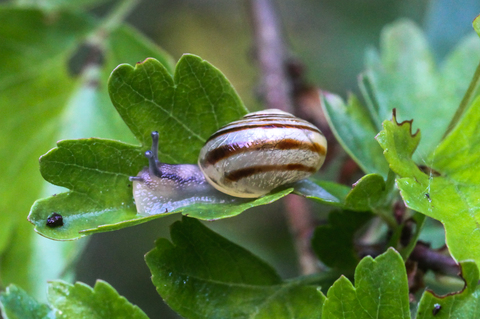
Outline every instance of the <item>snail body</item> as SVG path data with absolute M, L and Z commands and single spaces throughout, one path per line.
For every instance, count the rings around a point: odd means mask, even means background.
M 327 150 L 326 140 L 320 130 L 310 123 L 280 110 L 271 109 L 248 114 L 241 119 L 233 122 L 221 128 L 208 139 L 199 154 L 198 165 L 186 164 L 173 165 L 161 163 L 158 159 L 158 132 L 152 132 L 152 149 L 144 154 L 149 160 L 149 167 L 145 168 L 135 177 L 130 178 L 133 182 L 134 196 L 138 212 L 147 215 L 161 213 L 195 203 L 225 203 L 240 198 L 255 198 L 260 197 L 283 185 L 291 184 L 304 179 L 316 172 L 323 164 Z

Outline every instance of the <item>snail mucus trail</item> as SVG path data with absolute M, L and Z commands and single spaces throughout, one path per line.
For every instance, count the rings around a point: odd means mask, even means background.
M 327 146 L 325 138 L 319 129 L 312 124 L 280 110 L 271 109 L 248 114 L 238 121 L 233 122 L 221 128 L 208 139 L 200 152 L 198 164 L 169 164 L 161 163 L 158 158 L 158 146 L 159 136 L 158 132 L 152 132 L 152 148 L 144 154 L 150 163 L 137 176 L 129 178 L 133 183 L 133 192 L 138 214 L 149 215 L 170 212 L 178 208 L 197 203 L 222 203 L 248 201 L 247 198 L 257 198 L 269 193 L 274 189 L 301 181 L 318 171 L 324 162 Z M 307 187 L 316 188 L 312 183 L 303 184 Z M 317 192 L 326 192 L 322 189 Z

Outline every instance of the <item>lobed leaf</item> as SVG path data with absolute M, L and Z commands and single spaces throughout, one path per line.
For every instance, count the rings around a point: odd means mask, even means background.
M 160 133 L 160 155 L 165 162 L 186 163 L 195 162 L 200 148 L 212 132 L 220 126 L 239 118 L 246 110 L 232 87 L 223 74 L 207 62 L 193 55 L 184 55 L 178 63 L 173 78 L 165 66 L 153 59 L 148 59 L 134 67 L 121 64 L 112 74 L 108 85 L 113 103 L 142 146 L 137 146 L 106 139 L 88 139 L 60 141 L 55 149 L 42 156 L 40 163 L 42 175 L 48 182 L 71 189 L 70 191 L 37 201 L 32 208 L 29 219 L 35 226 L 35 230 L 46 237 L 59 240 L 77 239 L 92 233 L 119 229 L 177 212 L 201 219 L 210 220 L 234 216 L 249 208 L 270 203 L 292 192 L 293 188 L 282 189 L 258 199 L 247 200 L 238 198 L 227 204 L 193 204 L 173 211 L 150 216 L 145 216 L 137 214 L 128 177 L 136 175 L 148 162 L 142 153 L 149 147 L 151 131 L 156 130 Z M 338 205 L 340 200 L 321 187 L 312 183 L 311 187 L 295 190 L 305 196 L 314 196 L 317 200 Z M 47 219 L 54 213 L 62 215 L 63 225 L 56 227 L 47 226 Z M 338 187 L 330 185 L 331 190 L 338 191 Z
M 379 123 L 388 118 L 395 107 L 398 112 L 400 120 L 415 119 L 416 127 L 421 129 L 424 136 L 418 147 L 418 152 L 413 156 L 417 163 L 433 151 L 442 138 L 454 113 L 456 108 L 460 103 L 474 73 L 473 65 L 477 65 L 480 58 L 480 43 L 471 37 L 466 37 L 447 57 L 439 67 L 436 66 L 431 50 L 423 33 L 416 25 L 409 21 L 403 20 L 389 26 L 384 29 L 381 36 L 381 54 L 371 51 L 367 58 L 367 71 L 364 76 L 363 85 L 367 82 L 370 89 L 366 88 L 362 91 L 367 92 L 370 109 L 376 112 Z
M 54 318 L 54 314 L 48 305 L 39 303 L 31 297 L 22 289 L 13 284 L 7 287 L 5 292 L 0 293 L 0 308 L 3 318 L 8 319 L 23 319 L 27 318 L 32 319 L 39 319 Z
M 159 155 L 162 162 L 177 164 L 197 162 L 199 153 L 206 140 L 220 127 L 245 115 L 247 111 L 234 89 L 222 73 L 217 69 L 207 62 L 194 55 L 184 55 L 178 62 L 174 76 L 170 75 L 165 67 L 154 59 L 148 59 L 134 67 L 126 64 L 120 65 L 113 72 L 108 83 L 111 100 L 118 112 L 145 149 L 151 144 L 151 131 L 158 131 L 160 144 Z
M 381 123 L 390 116 L 392 109 L 396 108 L 403 119 L 416 119 L 416 128 L 421 128 L 425 137 L 419 145 L 419 150 L 414 156 L 415 162 L 419 163 L 433 151 L 442 138 L 452 117 L 464 94 L 474 73 L 473 65 L 477 65 L 480 58 L 480 45 L 478 38 L 471 36 L 465 37 L 440 65 L 436 66 L 431 50 L 423 33 L 412 21 L 402 20 L 383 28 L 380 43 L 380 52 L 373 50 L 367 51 L 366 69 L 359 79 L 359 83 L 366 105 L 362 105 L 354 95 L 350 95 L 346 104 L 340 97 L 326 92 L 322 98 L 325 113 L 336 137 L 347 152 L 357 163 L 365 173 L 376 173 L 386 177 L 388 172 L 387 164 L 381 154 L 381 150 L 372 139 L 381 128 Z M 474 96 L 480 93 L 474 92 Z
M 157 240 L 155 248 L 146 255 L 146 261 L 152 273 L 152 280 L 159 293 L 169 306 L 185 318 L 290 318 L 320 318 L 324 295 L 314 286 L 301 284 L 301 282 L 283 282 L 271 267 L 247 251 L 216 234 L 194 219 L 183 217 L 182 221 L 178 221 L 171 226 L 171 242 L 165 239 Z
M 5 319 L 51 319 L 55 318 L 76 319 L 130 318 L 137 319 L 148 319 L 144 312 L 136 306 L 128 302 L 124 297 L 120 296 L 114 288 L 104 281 L 98 280 L 93 288 L 85 284 L 78 282 L 74 285 L 61 281 L 53 281 L 48 283 L 48 301 L 49 305 L 39 303 L 34 299 L 29 296 L 26 292 L 14 285 L 10 285 L 5 292 L 0 294 L 0 308 Z
M 460 262 L 462 271 L 461 274 L 465 282 L 465 286 L 463 290 L 459 292 L 449 294 L 445 296 L 437 296 L 432 291 L 426 290 L 422 296 L 418 306 L 416 319 L 426 319 L 431 318 L 440 319 L 449 318 L 447 319 L 460 318 L 478 318 L 478 309 L 480 302 L 480 287 L 478 284 L 479 276 L 479 272 L 475 263 L 471 261 Z
M 334 283 L 328 291 L 327 296 L 323 308 L 322 317 L 331 319 L 340 318 L 344 319 L 377 318 L 389 318 L 393 319 L 400 318 L 410 318 L 407 277 L 404 264 L 402 258 L 394 249 L 390 248 L 383 254 L 374 259 L 369 256 L 361 260 L 355 271 L 355 288 L 347 278 L 343 276 Z
M 480 132 L 478 124 L 480 120 L 480 98 L 477 98 L 464 115 L 453 131 L 443 140 L 426 160 L 428 167 L 424 173 L 413 161 L 412 156 L 420 141 L 420 133 L 411 134 L 411 122 L 405 122 L 398 124 L 395 115 L 391 121 L 384 121 L 384 130 L 380 132 L 377 138 L 384 151 L 391 168 L 402 178 L 396 181 L 403 198 L 408 207 L 440 221 L 444 224 L 447 244 L 451 253 L 455 259 L 460 260 L 472 259 L 480 263 L 480 255 L 478 248 L 480 244 L 479 226 L 479 200 L 477 195 L 480 188 L 480 179 L 477 173 L 480 168 Z
M 78 282 L 73 285 L 60 281 L 53 281 L 48 284 L 48 300 L 50 304 L 54 309 L 56 318 L 61 319 L 84 319 L 82 318 L 95 319 L 111 318 L 126 319 L 148 319 L 145 313 L 138 307 L 128 302 L 124 297 L 120 296 L 114 288 L 104 281 L 98 280 L 93 288 L 85 284 Z

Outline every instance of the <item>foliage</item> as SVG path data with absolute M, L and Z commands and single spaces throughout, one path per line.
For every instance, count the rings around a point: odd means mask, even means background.
M 155 248 L 146 255 L 146 261 L 153 275 L 152 280 L 158 291 L 169 305 L 185 318 L 223 318 L 227 317 L 284 318 L 381 318 L 410 318 L 407 276 L 402 257 L 392 248 L 376 258 L 364 257 L 355 270 L 355 286 L 343 275 L 329 288 L 326 297 L 320 290 L 320 285 L 336 277 L 339 273 L 333 272 L 314 275 L 283 281 L 270 266 L 248 251 L 213 232 L 196 220 L 185 217 L 171 226 L 172 243 L 166 239 L 158 239 Z M 49 283 L 48 296 L 48 305 L 39 303 L 30 297 L 21 289 L 13 285 L 0 295 L 3 315 L 7 318 L 101 318 L 107 317 L 126 318 L 147 318 L 139 308 L 131 304 L 106 283 L 99 280 L 93 288 L 81 283 L 73 285 L 58 281 Z M 425 291 L 420 303 L 417 318 L 429 318 L 429 311 L 437 302 L 445 312 L 458 309 L 463 318 L 473 317 L 476 313 L 478 269 L 474 262 L 466 262 L 461 265 L 466 284 L 463 290 L 446 298 L 438 298 L 431 292 Z
M 26 292 L 14 285 L 9 286 L 6 291 L 0 295 L 0 300 L 2 305 L 2 312 L 5 318 L 76 318 L 126 318 L 143 319 L 148 318 L 143 311 L 128 302 L 125 298 L 121 296 L 107 283 L 102 281 L 98 281 L 93 288 L 81 283 L 77 283 L 73 285 L 60 281 L 54 281 L 49 283 L 48 288 L 48 305 L 39 303 L 30 297 Z
M 121 1 L 111 15 L 99 21 L 81 10 L 97 2 L 86 0 L 71 4 L 63 0 L 45 5 L 34 0 L 1 7 L 0 56 L 7 63 L 0 64 L 1 108 L 14 116 L 0 118 L 0 130 L 7 137 L 1 155 L 15 153 L 11 161 L 1 161 L 0 170 L 7 173 L 0 183 L 2 197 L 0 220 L 1 283 L 7 288 L 0 295 L 1 314 L 6 318 L 147 318 L 146 314 L 117 293 L 108 283 L 99 280 L 92 289 L 87 284 L 49 281 L 46 302 L 41 301 L 39 280 L 34 280 L 40 268 L 51 265 L 54 279 L 67 271 L 81 245 L 69 243 L 57 248 L 60 261 L 40 257 L 42 244 L 22 219 L 30 204 L 37 197 L 27 218 L 41 236 L 60 241 L 78 239 L 96 233 L 118 230 L 181 212 L 183 218 L 171 225 L 170 239 L 159 238 L 145 259 L 158 293 L 172 309 L 185 318 L 411 318 L 417 307 L 416 318 L 468 318 L 477 316 L 479 265 L 478 211 L 480 123 L 479 71 L 472 73 L 480 58 L 480 41 L 474 35 L 463 39 L 438 68 L 422 31 L 410 21 L 402 20 L 384 28 L 379 52 L 370 49 L 359 82 L 363 100 L 351 93 L 346 101 L 330 92 L 321 92 L 320 97 L 327 120 L 341 146 L 366 174 L 350 187 L 330 181 L 304 181 L 279 189 L 259 199 L 233 199 L 227 203 L 199 203 L 148 216 L 138 214 L 132 195 L 132 177 L 149 164 L 144 154 L 150 148 L 152 131 L 159 131 L 159 152 L 162 162 L 173 164 L 196 164 L 200 148 L 215 130 L 249 112 L 232 85 L 219 69 L 196 55 L 184 54 L 175 66 L 170 56 L 121 22 L 133 1 Z M 321 272 L 284 281 L 263 259 L 209 229 L 201 222 L 233 217 L 252 207 L 270 204 L 290 194 L 299 195 L 333 208 L 326 223 L 315 228 L 310 246 L 321 262 Z M 426 216 L 444 224 L 449 252 L 460 265 L 465 288 L 442 298 L 428 290 L 417 294 L 421 301 L 410 310 L 416 283 L 423 281 L 423 271 L 431 270 L 440 275 L 453 275 L 438 265 L 426 266 L 414 251 L 426 224 Z M 36 158 L 58 138 L 65 139 L 40 157 L 40 173 L 50 185 L 43 184 L 37 173 Z M 23 144 L 21 131 L 36 137 Z M 443 261 L 450 256 L 431 249 Z M 480 35 L 478 17 L 473 26 Z M 55 215 L 59 223 L 46 222 Z M 45 122 L 35 121 L 40 113 Z M 80 57 L 85 49 L 89 58 Z

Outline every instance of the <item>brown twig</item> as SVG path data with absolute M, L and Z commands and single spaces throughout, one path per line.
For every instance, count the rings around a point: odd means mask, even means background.
M 436 250 L 430 248 L 429 245 L 419 241 L 410 256 L 409 259 L 418 263 L 418 267 L 425 270 L 431 270 L 437 273 L 453 276 L 459 275 L 460 271 L 460 267 L 451 256 L 446 255 Z
M 249 3 L 250 14 L 252 21 L 255 41 L 256 55 L 261 72 L 262 79 L 261 81 L 263 97 L 266 105 L 270 108 L 276 108 L 288 112 L 293 112 L 293 107 L 291 97 L 292 86 L 289 82 L 286 72 L 286 52 L 280 26 L 272 0 L 251 0 Z
M 292 84 L 288 75 L 286 67 L 288 59 L 282 35 L 280 24 L 278 20 L 274 6 L 271 0 L 249 0 L 249 12 L 252 22 L 256 48 L 257 57 L 262 76 L 261 85 L 262 93 L 265 104 L 268 108 L 275 108 L 295 114 L 292 100 Z M 287 209 L 286 210 L 287 218 L 289 226 L 294 238 L 300 266 L 302 274 L 310 274 L 316 271 L 317 260 L 310 249 L 310 237 L 314 222 L 305 199 L 298 196 L 288 196 L 285 200 Z

